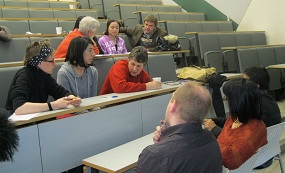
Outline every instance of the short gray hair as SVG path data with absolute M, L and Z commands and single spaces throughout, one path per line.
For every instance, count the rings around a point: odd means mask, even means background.
M 79 31 L 83 33 L 83 34 L 87 34 L 89 30 L 94 31 L 92 32 L 96 32 L 98 28 L 100 25 L 99 21 L 92 17 L 88 16 L 85 17 L 80 21 L 79 26 Z

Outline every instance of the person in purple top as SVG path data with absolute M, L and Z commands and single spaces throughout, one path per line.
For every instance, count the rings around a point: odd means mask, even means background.
M 118 35 L 120 27 L 120 23 L 117 20 L 111 19 L 107 22 L 107 27 L 104 34 L 99 40 L 98 42 L 104 53 L 105 54 L 122 54 L 127 53 L 127 51 L 124 40 L 120 37 Z

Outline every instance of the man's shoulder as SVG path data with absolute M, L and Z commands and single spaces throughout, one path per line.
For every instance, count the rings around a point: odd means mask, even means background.
M 116 61 L 112 67 L 113 68 L 119 68 L 126 67 L 128 64 L 128 60 L 126 59 L 121 59 L 123 60 L 118 60 L 117 63 Z
M 158 27 L 157 28 L 157 32 L 159 36 L 163 36 L 167 34 L 168 33 L 164 30 Z
M 75 30 L 72 31 L 64 38 L 68 39 L 72 39 L 78 36 L 84 37 L 84 34 L 79 31 L 75 29 Z
M 278 109 L 279 109 L 278 105 L 276 101 L 270 94 L 266 93 L 262 93 L 262 109 L 263 111 L 268 109 L 268 107 L 271 107 L 272 110 L 272 106 L 274 107 L 278 107 Z
M 159 157 L 166 158 L 174 156 L 181 157 L 193 158 L 197 157 L 197 151 L 199 151 L 198 153 L 203 155 L 204 154 L 216 153 L 218 154 L 220 153 L 220 149 L 216 138 L 211 133 L 211 132 L 206 131 L 208 132 L 203 132 L 203 136 L 200 132 L 193 136 L 193 135 L 181 138 L 182 137 L 176 137 L 176 139 L 168 138 L 157 143 L 149 146 L 145 149 L 145 153 L 151 154 L 154 157 Z M 184 154 L 182 153 L 188 153 L 187 156 L 183 156 Z M 196 140 L 192 140 L 194 136 L 196 136 L 194 139 Z
M 273 101 L 276 102 L 274 98 L 269 94 L 267 92 L 263 92 L 261 95 L 263 100 L 267 101 L 265 100 L 269 101 Z
M 135 28 L 143 28 L 144 25 L 138 24 L 137 25 L 136 23 Z

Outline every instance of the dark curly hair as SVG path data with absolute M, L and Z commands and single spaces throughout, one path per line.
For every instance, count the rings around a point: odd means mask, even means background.
M 19 138 L 14 124 L 9 121 L 8 118 L 9 113 L 4 109 L 0 109 L 0 162 L 11 161 L 13 161 L 13 156 L 15 151 L 17 151 L 17 148 L 19 144 Z

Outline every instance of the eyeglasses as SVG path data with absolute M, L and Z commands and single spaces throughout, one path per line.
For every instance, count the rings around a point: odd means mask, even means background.
M 55 59 L 51 60 L 44 60 L 44 62 L 48 62 L 53 63 L 55 62 Z

